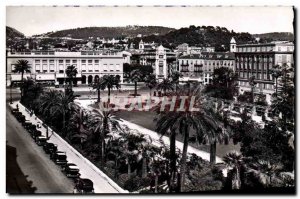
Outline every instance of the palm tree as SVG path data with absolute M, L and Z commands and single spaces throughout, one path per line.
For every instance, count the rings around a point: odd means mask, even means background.
M 130 75 L 129 79 L 130 77 L 130 80 L 134 82 L 135 88 L 134 95 L 136 98 L 137 94 L 137 82 L 141 81 L 144 79 L 142 78 L 143 76 L 142 72 L 138 69 L 135 70 L 131 71 Z
M 111 89 L 116 88 L 120 88 L 120 79 L 112 75 L 105 75 L 102 77 L 102 81 L 101 81 L 104 88 L 104 89 L 107 88 L 108 90 L 108 103 L 110 103 L 110 95 Z
M 200 124 L 199 128 L 202 130 L 197 132 L 197 138 L 200 144 L 204 144 L 209 143 L 210 145 L 210 163 L 215 165 L 216 161 L 216 147 L 217 143 L 223 143 L 228 141 L 229 139 L 229 134 L 227 130 L 225 128 L 221 121 L 218 121 L 216 117 L 208 110 L 204 108 L 203 114 L 201 118 Z
M 48 121 L 52 123 L 52 119 L 55 115 L 51 110 L 57 102 L 59 93 L 55 90 L 49 90 L 45 92 L 40 96 L 39 101 L 38 107 L 40 112 L 46 117 L 46 121 Z M 48 128 L 48 126 L 46 132 L 46 136 L 47 138 L 49 137 Z
M 77 68 L 73 65 L 71 65 L 67 67 L 66 71 L 65 71 L 67 76 L 69 79 L 69 83 L 71 91 L 72 91 L 72 87 L 73 79 L 77 77 L 76 76 L 78 73 Z
M 180 73 L 181 72 L 175 71 L 173 72 L 172 73 L 170 77 L 172 80 L 172 81 L 175 85 L 175 92 L 177 92 L 179 81 L 180 78 L 184 76 Z
M 232 184 L 232 189 L 240 189 L 241 187 L 241 181 L 240 177 L 241 167 L 244 165 L 243 156 L 235 151 L 234 152 L 230 152 L 226 154 L 223 158 L 223 160 L 227 167 L 231 168 L 236 173 L 233 175 Z
M 12 71 L 15 73 L 21 73 L 21 81 L 22 85 L 24 81 L 24 73 L 28 73 L 26 72 L 30 73 L 31 66 L 30 66 L 28 61 L 26 60 L 18 60 L 15 66 L 15 69 Z M 21 99 L 22 101 L 23 93 L 23 89 L 21 89 Z
M 97 101 L 98 102 L 100 102 L 100 90 L 104 90 L 105 88 L 103 77 L 101 77 L 101 78 L 94 82 L 93 87 L 93 89 L 96 89 L 97 91 L 98 96 Z
M 249 85 L 251 86 L 252 99 L 252 103 L 254 103 L 254 92 L 255 84 L 256 86 L 257 82 L 255 82 L 255 76 L 251 76 L 253 77 L 250 77 L 249 81 Z
M 150 90 L 150 97 L 151 95 L 151 91 L 157 84 L 156 78 L 154 74 L 149 74 L 145 77 L 145 81 L 146 85 Z
M 57 99 L 53 105 L 50 109 L 51 114 L 61 114 L 62 116 L 63 121 L 62 122 L 62 136 L 65 137 L 66 135 L 66 117 L 72 110 L 74 105 L 73 100 L 74 102 L 74 96 L 71 94 L 67 94 L 67 95 L 61 92 L 59 92 L 57 96 Z
M 157 85 L 157 89 L 159 90 L 163 90 L 164 91 L 164 95 L 166 95 L 167 90 L 173 90 L 174 83 L 169 79 L 165 78 L 167 79 L 163 79 L 162 82 L 161 82 Z
M 272 177 L 273 177 L 278 174 L 282 170 L 283 166 L 279 163 L 272 163 L 268 161 L 262 160 L 258 160 L 256 163 L 252 164 L 250 169 L 249 170 L 250 173 L 254 174 L 254 175 L 259 181 L 259 182 L 263 184 L 264 186 L 269 187 L 272 185 Z
M 121 129 L 121 128 L 117 119 L 112 115 L 112 111 L 109 111 L 105 110 L 101 103 L 99 103 L 99 109 L 94 109 L 91 116 L 94 122 L 93 127 L 93 131 L 97 134 L 99 139 L 100 145 L 99 150 L 100 148 L 101 165 L 104 166 L 105 157 L 105 153 L 106 145 L 105 140 L 113 128 Z
M 170 130 L 170 139 L 171 137 L 170 150 L 173 158 L 174 155 L 174 137 L 176 138 L 175 130 L 182 134 L 184 139 L 183 143 L 182 156 L 180 163 L 180 170 L 178 182 L 178 190 L 183 191 L 184 183 L 185 179 L 186 165 L 188 145 L 189 140 L 190 136 L 190 131 L 192 127 L 197 132 L 201 131 L 201 122 L 203 121 L 203 117 L 205 117 L 205 112 L 202 110 L 198 111 L 194 111 L 190 110 L 190 102 L 193 101 L 189 98 L 188 100 L 185 100 L 184 106 L 186 111 L 177 111 L 177 109 L 181 104 L 181 100 L 176 101 L 175 106 L 175 110 L 168 110 L 168 107 L 162 112 L 159 113 L 159 118 L 157 122 L 157 128 L 158 132 L 162 133 Z M 193 107 L 200 107 L 201 102 L 200 93 L 199 86 L 191 94 L 188 89 L 177 93 L 178 96 L 194 96 L 195 98 L 194 102 L 195 102 Z M 173 161 L 172 166 L 171 172 L 174 172 L 174 163 Z
M 272 73 L 273 78 L 275 78 L 275 93 L 277 97 L 278 83 L 278 79 L 281 75 L 282 77 L 282 70 L 280 70 L 280 66 L 279 65 L 275 65 L 271 70 L 271 75 Z

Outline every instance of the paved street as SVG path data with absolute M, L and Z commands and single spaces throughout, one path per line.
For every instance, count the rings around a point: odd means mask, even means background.
M 6 135 L 7 145 L 16 149 L 16 162 L 20 168 L 24 175 L 27 175 L 27 181 L 32 181 L 32 187 L 36 187 L 35 193 L 72 193 L 74 187 L 73 182 L 69 179 L 61 172 L 59 167 L 53 163 L 45 153 L 41 147 L 38 147 L 30 136 L 22 126 L 11 114 L 7 105 L 6 118 Z M 22 183 L 21 175 L 17 175 L 18 171 L 12 171 L 10 170 L 16 168 L 16 165 L 7 165 L 8 174 L 7 178 L 8 182 L 6 186 L 19 187 L 17 190 L 14 190 L 9 187 L 6 189 L 11 191 L 11 193 L 29 193 L 35 190 L 28 191 L 28 189 L 24 190 L 22 186 L 26 186 Z M 9 156 L 14 154 L 7 154 L 7 159 L 14 158 Z M 15 179 L 14 183 L 9 179 Z

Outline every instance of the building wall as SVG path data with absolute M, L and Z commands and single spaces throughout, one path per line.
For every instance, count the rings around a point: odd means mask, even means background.
M 179 72 L 184 76 L 179 80 L 182 81 L 196 81 L 200 82 L 204 84 L 208 84 L 210 83 L 212 79 L 212 75 L 215 68 L 223 67 L 227 67 L 233 70 L 234 70 L 235 60 L 233 59 L 211 59 L 201 58 L 201 56 L 197 56 L 197 58 L 180 58 L 178 59 L 179 65 Z
M 257 82 L 255 92 L 269 95 L 273 93 L 275 89 L 274 80 L 271 72 L 272 68 L 276 65 L 281 65 L 286 64 L 290 66 L 293 62 L 293 55 L 294 45 L 291 43 L 272 43 L 268 44 L 259 44 L 237 45 L 236 54 L 235 52 L 236 60 L 236 71 L 239 77 L 238 82 L 239 86 L 239 90 L 242 94 L 245 91 L 250 91 L 249 78 L 253 76 L 255 77 L 255 82 Z
M 7 58 L 7 65 L 8 83 L 10 86 L 10 81 L 21 81 L 21 75 L 12 72 L 17 61 L 23 59 L 28 61 L 31 68 L 30 74 L 25 74 L 26 76 L 30 76 L 36 80 L 47 81 L 52 81 L 61 83 L 63 82 L 59 80 L 66 78 L 65 71 L 70 64 L 76 66 L 78 72 L 77 76 L 78 84 L 81 84 L 84 77 L 87 78 L 90 76 L 90 80 L 94 81 L 94 79 L 96 76 L 100 77 L 106 75 L 119 75 L 121 79 L 121 82 L 123 82 L 123 67 L 124 59 L 122 54 L 106 55 L 76 52 L 53 52 L 49 53 L 37 54 L 32 52 L 27 54 L 22 53 L 14 54 L 8 53 Z M 85 81 L 88 85 L 88 80 Z

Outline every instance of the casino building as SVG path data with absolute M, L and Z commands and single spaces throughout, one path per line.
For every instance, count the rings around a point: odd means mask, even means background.
M 21 81 L 21 74 L 12 72 L 18 60 L 28 60 L 32 72 L 24 74 L 24 78 L 30 77 L 41 82 L 49 82 L 63 84 L 67 77 L 65 73 L 66 68 L 70 65 L 76 66 L 78 73 L 75 81 L 78 85 L 85 84 L 89 84 L 93 82 L 97 79 L 105 75 L 112 75 L 119 76 L 122 84 L 123 80 L 123 64 L 128 59 L 126 55 L 121 52 L 108 54 L 103 54 L 97 51 L 68 52 L 42 51 L 30 51 L 26 52 L 7 52 L 6 65 L 7 65 L 6 78 L 6 83 L 8 87 L 12 83 Z

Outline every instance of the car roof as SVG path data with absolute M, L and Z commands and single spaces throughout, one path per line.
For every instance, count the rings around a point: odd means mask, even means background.
M 88 184 L 94 185 L 93 184 L 93 182 L 89 179 L 80 179 L 83 183 Z
M 75 165 L 70 165 L 69 168 L 74 169 L 78 169 L 79 171 L 79 168 Z

